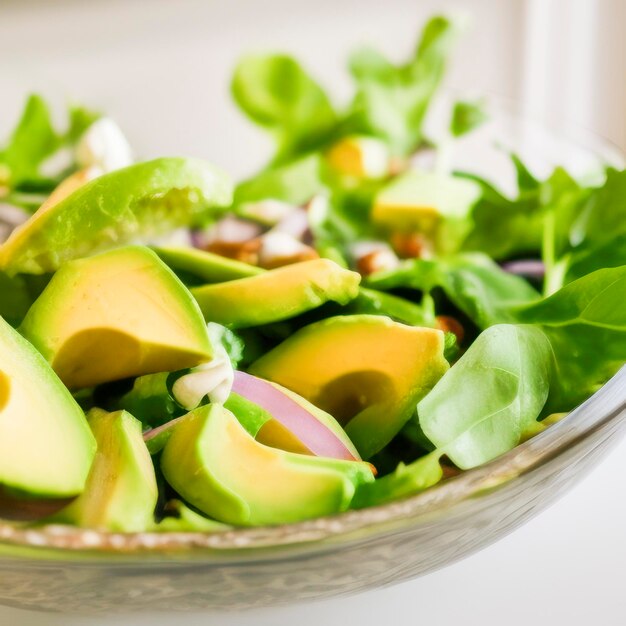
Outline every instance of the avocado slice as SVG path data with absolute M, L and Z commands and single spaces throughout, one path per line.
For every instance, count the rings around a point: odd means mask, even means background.
M 88 421 L 97 443 L 97 452 L 83 493 L 66 508 L 49 521 L 69 523 L 83 527 L 121 532 L 138 532 L 150 529 L 154 523 L 154 513 L 158 496 L 158 489 L 152 460 L 143 440 L 141 423 L 125 411 L 111 413 L 98 409 L 94 409 L 88 413 Z
M 231 524 L 249 526 L 288 523 L 336 513 L 347 509 L 359 484 L 374 481 L 371 467 L 364 462 L 335 460 L 291 453 L 269 447 L 259 443 L 247 432 L 232 413 L 220 405 L 206 405 L 183 417 L 169 438 L 161 455 L 161 467 L 166 480 L 186 501 L 216 520 Z
M 382 189 L 375 197 L 370 219 L 376 224 L 390 230 L 405 232 L 422 232 L 433 240 L 437 249 L 442 252 L 455 248 L 469 231 L 471 209 L 481 196 L 481 188 L 475 181 L 454 176 L 415 171 L 410 171 L 396 178 Z
M 73 496 L 82 492 L 95 451 L 96 445 L 81 409 L 42 356 L 0 317 L 0 484 L 25 494 L 58 498 Z
M 141 247 L 129 247 L 113 250 L 96 256 L 67 263 L 59 270 L 29 311 L 19 330 L 43 355 L 69 389 L 85 388 L 111 381 L 159 372 L 179 370 L 212 360 L 212 347 L 206 326 L 196 303 L 188 291 L 166 265 L 151 250 Z
M 196 299 L 207 321 L 213 321 L 232 328 L 242 328 L 262 325 L 290 318 L 301 313 L 318 307 L 328 301 L 335 301 L 341 304 L 345 304 L 357 296 L 360 279 L 359 274 L 345 269 L 327 259 L 317 259 L 297 263 L 262 273 L 256 276 L 210 285 L 192 288 L 191 292 Z
M 139 240 L 145 242 L 178 227 L 191 225 L 210 217 L 220 207 L 228 207 L 232 199 L 232 184 L 226 175 L 202 160 L 179 158 L 162 158 L 127 167 L 99 177 L 85 184 L 58 203 L 47 205 L 14 231 L 0 249 L 0 267 L 10 274 L 22 273 L 39 274 L 55 271 L 64 262 Z
M 164 262 L 178 275 L 192 276 L 206 283 L 217 283 L 255 276 L 264 273 L 264 269 L 209 252 L 193 248 L 171 247 L 154 247 L 153 249 Z
M 255 362 L 249 369 L 250 373 L 275 382 L 299 394 L 337 419 L 364 459 L 369 458 L 385 446 L 399 431 L 414 412 L 417 402 L 426 394 L 449 367 L 444 355 L 445 339 L 443 332 L 432 328 L 410 326 L 395 322 L 384 316 L 354 315 L 329 318 L 302 328 L 282 343 Z

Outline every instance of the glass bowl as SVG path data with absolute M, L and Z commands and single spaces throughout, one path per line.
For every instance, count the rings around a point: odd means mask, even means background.
M 107 533 L 62 526 L 26 528 L 10 522 L 0 522 L 0 604 L 38 610 L 106 613 L 147 609 L 171 611 L 263 607 L 358 592 L 407 580 L 453 563 L 504 536 L 555 501 L 592 469 L 626 429 L 626 367 L 595 394 L 556 425 L 488 464 L 463 473 L 417 495 L 390 504 L 290 525 L 236 530 L 223 533 Z M 603 163 L 621 166 L 622 157 L 607 143 L 580 133 L 566 136 L 549 132 L 527 119 L 500 111 L 487 126 L 459 146 L 459 168 L 468 169 L 462 160 L 495 176 L 506 187 L 508 160 L 492 147 L 493 140 L 521 154 L 538 172 L 557 163 L 567 166 L 576 176 L 596 176 Z

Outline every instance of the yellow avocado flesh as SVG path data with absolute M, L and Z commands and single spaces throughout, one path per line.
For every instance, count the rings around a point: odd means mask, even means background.
M 29 311 L 20 328 L 21 333 L 34 344 L 69 388 L 78 389 L 125 378 L 192 367 L 211 359 L 212 351 L 205 323 L 196 303 L 186 288 L 152 251 L 138 246 L 119 249 L 86 259 L 70 262 L 61 268 Z
M 479 199 L 481 192 L 480 187 L 473 181 L 451 176 L 412 171 L 395 179 L 378 193 L 374 201 L 371 217 L 373 222 L 394 230 L 405 231 L 417 231 L 430 233 L 434 230 L 441 219 L 461 220 L 467 217 L 473 204 Z
M 339 512 L 347 509 L 359 484 L 373 481 L 372 471 L 368 464 L 362 462 L 336 460 L 291 453 L 269 447 L 259 443 L 244 429 L 232 413 L 218 404 L 202 407 L 187 415 L 175 428 L 162 453 L 161 467 L 166 480 L 187 501 L 214 519 L 231 524 L 250 526 L 294 522 Z
M 81 409 L 41 355 L 23 338 L 0 318 L 0 484 L 32 495 L 52 497 L 69 497 L 81 493 L 95 452 L 95 442 Z
M 55 517 L 54 521 L 60 521 L 88 528 L 121 532 L 137 532 L 149 529 L 154 525 L 154 513 L 157 502 L 158 492 L 154 469 L 150 455 L 143 440 L 141 423 L 125 411 L 110 413 L 97 409 L 89 413 L 89 424 L 97 442 L 97 452 L 83 493 Z
M 286 319 L 320 306 L 329 300 L 344 304 L 357 296 L 360 277 L 357 273 L 344 269 L 332 261 L 325 259 L 315 259 L 294 264 L 268 271 L 252 277 L 194 288 L 190 291 L 196 299 L 207 321 L 213 321 L 235 328 L 256 326 Z
M 444 332 L 429 328 L 407 326 L 381 316 L 355 315 L 330 318 L 303 328 L 255 362 L 249 369 L 251 374 L 273 381 L 299 394 L 338 420 L 363 458 L 367 459 L 385 446 L 399 431 L 414 412 L 417 402 L 426 394 L 449 367 L 444 357 Z
M 380 178 L 388 174 L 390 157 L 388 148 L 383 141 L 370 137 L 362 137 L 357 136 L 345 138 L 334 144 L 327 153 L 326 157 L 330 166 L 340 174 L 357 178 Z

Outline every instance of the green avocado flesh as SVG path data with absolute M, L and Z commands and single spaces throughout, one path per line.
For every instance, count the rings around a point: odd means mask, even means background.
M 205 283 L 218 283 L 251 277 L 261 274 L 265 271 L 261 268 L 234 260 L 209 252 L 192 248 L 158 247 L 152 248 L 164 262 L 177 273 L 183 273 L 187 275 L 192 275 Z
M 84 486 L 95 451 L 95 442 L 81 409 L 41 355 L 0 317 L 0 484 L 30 495 L 53 497 L 68 497 L 80 493 Z
M 371 467 L 363 462 L 334 460 L 282 451 L 258 443 L 243 427 L 231 412 L 219 405 L 209 405 L 197 409 L 182 419 L 174 429 L 166 444 L 161 457 L 161 468 L 168 483 L 189 503 L 216 520 L 235 525 L 253 526 L 294 522 L 343 511 L 348 508 L 358 485 L 374 480 Z
M 158 494 L 156 478 L 150 455 L 143 440 L 141 423 L 125 411 L 110 413 L 94 408 L 88 415 L 89 425 L 97 442 L 97 452 L 83 493 L 55 517 L 54 521 L 71 523 L 82 527 L 123 532 L 142 531 L 152 526 Z
M 381 316 L 354 315 L 330 318 L 303 328 L 251 365 L 250 373 L 277 383 L 297 393 L 336 418 L 341 424 L 363 458 L 367 459 L 384 447 L 400 430 L 413 413 L 417 402 L 426 394 L 449 367 L 443 353 L 445 345 L 444 332 L 430 328 L 406 326 Z
M 332 261 L 325 259 L 315 259 L 294 264 L 268 271 L 252 277 L 193 288 L 191 292 L 196 299 L 207 321 L 213 321 L 234 328 L 252 327 L 286 319 L 320 306 L 329 300 L 344 304 L 358 296 L 359 274 L 345 269 Z
M 192 367 L 212 359 L 212 347 L 206 326 L 196 303 L 189 292 L 153 251 L 140 247 L 129 247 L 114 250 L 92 257 L 66 263 L 56 274 L 29 311 L 20 328 L 23 335 L 38 349 L 69 388 L 78 389 L 125 378 Z
M 11 274 L 21 273 L 40 274 L 57 270 L 64 262 L 129 243 L 146 242 L 179 227 L 201 222 L 218 213 L 218 209 L 229 205 L 232 198 L 232 184 L 226 175 L 205 162 L 197 159 L 173 158 L 162 158 L 127 167 L 99 177 L 85 184 L 63 200 L 39 211 L 13 233 L 0 248 L 0 268 Z

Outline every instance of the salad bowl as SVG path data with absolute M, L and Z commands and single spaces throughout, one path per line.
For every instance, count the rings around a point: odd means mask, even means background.
M 204 609 L 223 610 L 270 606 L 355 593 L 408 580 L 454 563 L 503 537 L 559 499 L 597 464 L 626 431 L 626 368 L 622 369 L 604 386 L 560 422 L 486 465 L 462 473 L 421 493 L 396 502 L 299 523 L 212 533 L 108 533 L 57 525 L 29 528 L 8 522 L 0 522 L 0 604 L 44 611 L 103 613 L 144 610 L 190 611 Z M 491 122 L 463 149 L 458 150 L 459 168 L 470 153 L 482 155 L 471 163 L 476 170 L 489 170 L 506 185 L 506 170 L 501 168 L 493 141 L 523 153 L 539 169 L 561 163 L 577 175 L 593 177 L 603 164 L 621 165 L 622 155 L 606 142 L 580 133 L 552 133 L 532 121 L 499 107 Z
M 431 572 L 463 558 L 503 537 L 560 498 L 613 448 L 626 429 L 626 367 L 592 397 L 557 424 L 489 464 L 464 473 L 418 495 L 386 505 L 296 524 L 211 534 L 197 533 L 148 533 L 126 534 L 103 533 L 53 525 L 34 530 L 0 523 L 0 604 L 46 611 L 110 613 L 116 611 L 153 610 L 181 611 L 262 607 L 349 594 L 398 583 Z

